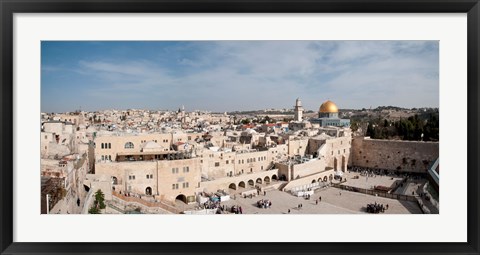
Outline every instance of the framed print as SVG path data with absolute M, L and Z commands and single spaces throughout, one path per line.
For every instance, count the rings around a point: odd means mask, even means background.
M 48 2 L 42 1 L 2 1 L 2 93 L 2 138 L 1 254 L 36 253 L 147 253 L 170 254 L 221 253 L 254 254 L 287 253 L 425 253 L 478 254 L 478 62 L 478 1 L 377 2 L 361 1 L 252 1 L 188 1 L 172 2 L 159 0 L 140 3 L 107 1 Z

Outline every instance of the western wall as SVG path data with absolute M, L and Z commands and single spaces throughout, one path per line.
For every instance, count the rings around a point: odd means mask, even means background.
M 430 165 L 439 157 L 439 142 L 404 141 L 371 139 L 367 137 L 357 137 L 352 139 L 352 147 L 351 160 L 353 166 L 376 168 L 391 170 L 397 170 L 407 172 L 418 172 L 425 173 Z

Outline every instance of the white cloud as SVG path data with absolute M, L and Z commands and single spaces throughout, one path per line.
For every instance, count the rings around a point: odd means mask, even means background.
M 345 41 L 341 42 L 327 41 L 216 41 L 212 42 L 193 42 L 165 49 L 164 54 L 175 56 L 168 60 L 156 61 L 153 57 L 148 59 L 133 59 L 121 61 L 100 57 L 96 60 L 82 60 L 78 62 L 78 72 L 85 77 L 93 77 L 97 86 L 88 93 L 98 99 L 111 100 L 112 95 L 132 103 L 165 106 L 191 105 L 194 109 L 225 110 L 240 110 L 273 107 L 291 107 L 296 97 L 302 97 L 306 109 L 317 109 L 320 103 L 328 99 L 335 101 L 340 107 L 359 108 L 381 105 L 395 105 L 408 107 L 431 106 L 438 106 L 438 43 L 418 41 L 399 42 L 401 41 Z M 43 71 L 56 70 L 51 66 L 44 66 Z

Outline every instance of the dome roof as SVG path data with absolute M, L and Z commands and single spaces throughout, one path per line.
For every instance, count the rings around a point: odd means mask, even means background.
M 336 104 L 329 100 L 325 101 L 320 107 L 319 112 L 322 113 L 338 113 L 338 106 L 337 108 Z

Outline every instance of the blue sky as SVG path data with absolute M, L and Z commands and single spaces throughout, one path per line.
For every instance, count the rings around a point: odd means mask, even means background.
M 300 97 L 305 109 L 316 110 L 324 100 L 332 100 L 341 108 L 365 108 L 390 105 L 410 108 L 417 107 L 439 107 L 439 56 L 438 41 L 197 41 L 169 42 L 161 41 L 143 42 L 81 41 L 63 42 L 43 41 L 41 45 L 41 108 L 42 112 L 64 112 L 79 109 L 91 111 L 109 109 L 177 109 L 183 104 L 188 112 L 192 110 L 227 111 L 293 107 L 296 98 Z

